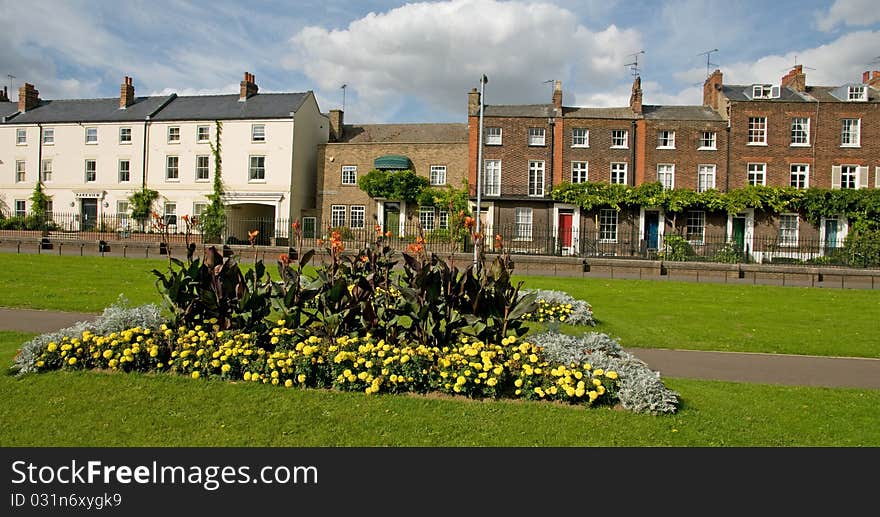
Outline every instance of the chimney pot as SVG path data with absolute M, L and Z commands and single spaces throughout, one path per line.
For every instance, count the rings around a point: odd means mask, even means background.
M 258 93 L 258 87 L 255 82 L 255 75 L 245 71 L 244 76 L 244 80 L 240 84 L 240 96 L 239 101 L 246 101 L 250 97 Z

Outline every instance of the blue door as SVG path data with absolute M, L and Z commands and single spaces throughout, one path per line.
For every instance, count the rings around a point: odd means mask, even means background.
M 657 250 L 659 246 L 659 212 L 652 211 L 650 212 L 645 212 L 645 239 L 648 250 L 649 249 Z

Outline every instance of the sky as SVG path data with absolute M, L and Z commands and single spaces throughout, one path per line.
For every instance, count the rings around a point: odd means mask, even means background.
M 314 92 L 321 110 L 344 109 L 346 123 L 466 122 L 467 93 L 486 75 L 485 104 L 549 104 L 554 80 L 562 81 L 564 106 L 627 106 L 636 62 L 641 77 L 645 104 L 699 105 L 707 70 L 721 69 L 726 84 L 777 83 L 794 64 L 803 64 L 809 85 L 838 85 L 860 81 L 864 70 L 880 70 L 880 10 L 876 0 L 781 1 L 765 0 L 584 0 L 510 1 L 488 0 L 450 0 L 431 2 L 324 0 L 287 1 L 81 0 L 0 1 L 0 84 L 8 85 L 13 102 L 23 82 L 34 84 L 43 99 L 117 97 L 125 75 L 133 77 L 136 95 L 237 93 L 245 71 L 253 73 L 261 92 Z

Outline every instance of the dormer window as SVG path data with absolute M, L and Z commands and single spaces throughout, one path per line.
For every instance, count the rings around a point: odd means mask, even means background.
M 780 94 L 780 87 L 767 84 L 762 85 L 752 85 L 752 99 L 764 99 L 779 98 Z
M 863 85 L 857 85 L 853 86 L 849 86 L 847 90 L 847 101 L 867 101 L 867 88 Z

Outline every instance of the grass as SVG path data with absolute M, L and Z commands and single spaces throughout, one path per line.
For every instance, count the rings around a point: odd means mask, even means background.
M 778 386 L 665 378 L 666 385 L 684 395 L 682 408 L 676 415 L 652 416 L 605 408 L 588 409 L 536 402 L 482 401 L 418 396 L 368 396 L 356 393 L 290 389 L 247 383 L 195 380 L 180 376 L 90 372 L 55 372 L 21 377 L 0 376 L 0 389 L 5 403 L 0 408 L 0 446 L 106 446 L 110 447 L 247 446 L 289 447 L 374 446 L 412 447 L 416 446 L 595 447 L 880 447 L 878 416 L 880 390 L 868 390 Z M 33 334 L 0 331 L 0 363 L 8 366 L 18 346 Z
M 876 338 L 876 322 L 880 320 L 880 291 L 648 281 L 615 279 L 579 279 L 531 276 L 522 278 L 526 287 L 561 290 L 591 303 L 599 324 L 594 330 L 619 338 L 625 347 L 662 348 L 880 358 L 880 342 Z M 98 313 L 123 293 L 133 305 L 160 301 L 150 269 L 166 270 L 167 259 L 125 259 L 113 257 L 83 257 L 0 253 L 0 280 L 6 288 L 0 295 L 0 306 Z M 568 327 L 566 331 L 579 332 L 583 329 Z

